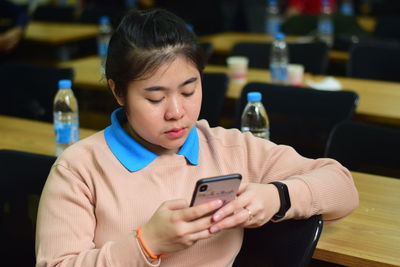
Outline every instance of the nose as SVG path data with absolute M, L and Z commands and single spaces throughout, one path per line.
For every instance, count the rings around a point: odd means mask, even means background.
M 166 112 L 165 115 L 166 120 L 177 120 L 181 119 L 184 115 L 184 109 L 182 101 L 179 97 L 173 97 L 169 99 Z

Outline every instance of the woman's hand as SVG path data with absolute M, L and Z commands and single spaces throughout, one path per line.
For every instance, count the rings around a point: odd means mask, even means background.
M 185 200 L 171 200 L 163 203 L 157 210 L 149 221 L 142 228 L 142 238 L 153 254 L 158 255 L 162 253 L 166 254 L 184 249 L 190 247 L 199 240 L 208 238 L 213 234 L 209 232 L 209 229 L 213 223 L 212 216 L 210 213 L 221 207 L 223 203 L 221 200 L 216 200 L 192 207 L 189 207 Z
M 212 216 L 215 223 L 210 229 L 210 233 L 214 233 L 224 229 L 239 227 L 253 228 L 262 226 L 267 222 L 279 211 L 280 205 L 279 195 L 275 186 L 270 184 L 265 184 L 250 183 L 250 184 L 241 186 L 238 197 L 220 209 Z

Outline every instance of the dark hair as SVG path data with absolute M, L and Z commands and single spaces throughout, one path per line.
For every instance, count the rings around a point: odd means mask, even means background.
M 115 93 L 119 96 L 125 99 L 127 92 L 127 85 L 131 81 L 147 78 L 163 64 L 171 62 L 179 55 L 183 55 L 194 64 L 201 74 L 204 68 L 204 58 L 203 51 L 198 42 L 196 35 L 188 28 L 183 20 L 170 12 L 160 9 L 149 11 L 140 11 L 133 9 L 128 12 L 123 18 L 110 40 L 105 69 L 106 78 L 114 80 L 115 86 Z

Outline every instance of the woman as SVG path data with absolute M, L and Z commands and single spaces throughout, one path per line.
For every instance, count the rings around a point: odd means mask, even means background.
M 231 266 L 240 248 L 244 227 L 259 227 L 274 218 L 278 220 L 293 218 L 305 218 L 315 214 L 323 214 L 324 220 L 333 221 L 348 215 L 358 204 L 358 195 L 349 172 L 333 159 L 304 159 L 290 147 L 278 145 L 234 129 L 210 128 L 205 120 L 197 121 L 202 99 L 201 74 L 204 66 L 201 50 L 193 33 L 187 29 L 184 22 L 169 12 L 160 10 L 141 12 L 132 10 L 125 16 L 110 41 L 106 70 L 107 82 L 121 107 L 111 114 L 112 124 L 104 130 L 71 146 L 58 159 L 52 168 L 41 197 L 38 215 L 36 252 L 38 266 L 158 266 Z M 241 173 L 243 179 L 237 198 L 222 207 L 222 201 L 217 200 L 192 207 L 188 206 L 197 179 L 230 173 Z M 271 181 L 279 181 L 289 192 L 291 205 L 282 206 L 277 187 Z

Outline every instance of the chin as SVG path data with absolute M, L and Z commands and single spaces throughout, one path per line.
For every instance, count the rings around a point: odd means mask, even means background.
M 177 143 L 172 144 L 168 144 L 162 145 L 163 148 L 167 150 L 174 150 L 178 151 L 184 143 L 185 142 L 179 142 L 179 144 Z

